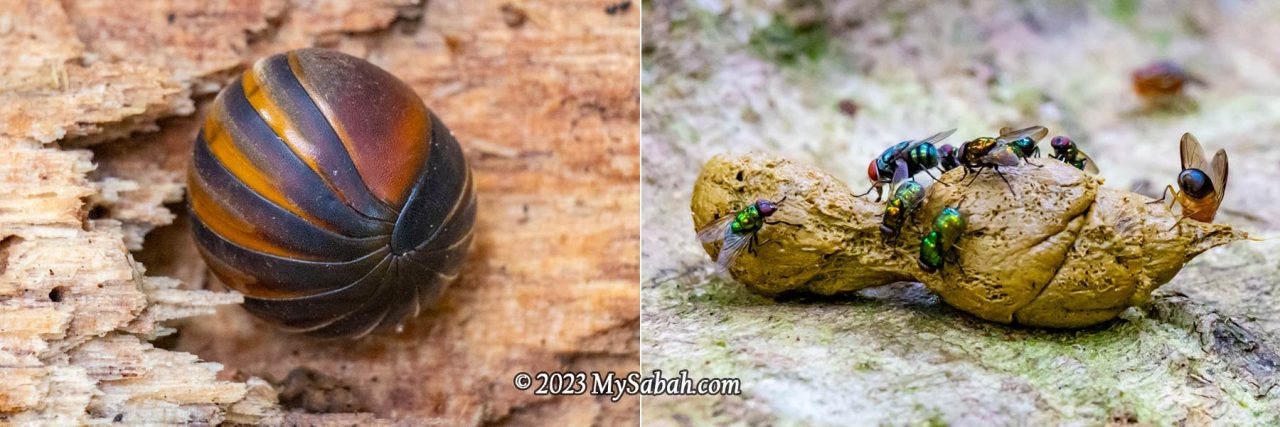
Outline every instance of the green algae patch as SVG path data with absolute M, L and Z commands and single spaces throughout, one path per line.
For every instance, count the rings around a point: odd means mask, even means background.
M 1239 381 L 1198 382 L 1224 369 L 1219 357 L 1202 349 L 1197 335 L 1185 327 L 1130 310 L 1124 320 L 1081 330 L 1051 331 L 1003 325 L 971 319 L 927 297 L 902 301 L 863 297 L 766 300 L 728 298 L 707 304 L 679 302 L 669 297 L 721 281 L 718 276 L 693 276 L 663 283 L 645 298 L 648 313 L 668 313 L 680 322 L 663 323 L 649 341 L 647 366 L 665 369 L 693 368 L 702 377 L 734 376 L 743 379 L 744 395 L 718 398 L 685 397 L 681 404 L 715 405 L 734 416 L 751 417 L 820 403 L 849 408 L 833 414 L 790 419 L 800 423 L 835 423 L 842 416 L 860 416 L 915 425 L 937 418 L 960 424 L 1026 421 L 1039 425 L 1062 423 L 1066 420 L 1130 419 L 1152 425 L 1176 424 L 1179 420 L 1208 421 L 1200 411 L 1185 412 L 1217 400 L 1249 410 L 1257 420 L 1278 420 L 1265 410 L 1274 408 L 1274 398 L 1258 397 Z M 867 413 L 866 394 L 886 393 L 893 402 L 920 405 L 905 413 Z M 985 411 L 1008 410 L 1008 414 L 965 409 L 974 399 L 991 406 Z M 890 294 L 913 294 L 919 285 L 895 285 Z M 959 396 L 937 396 L 938 386 L 965 391 Z M 1216 421 L 1242 420 L 1240 411 Z M 714 342 L 694 337 L 716 337 Z
M 782 65 L 796 65 L 804 60 L 811 61 L 816 61 L 822 58 L 828 50 L 828 36 L 825 25 L 820 21 L 797 24 L 792 24 L 781 18 L 775 18 L 769 25 L 757 29 L 752 33 L 748 42 L 748 46 L 753 53 L 763 58 Z

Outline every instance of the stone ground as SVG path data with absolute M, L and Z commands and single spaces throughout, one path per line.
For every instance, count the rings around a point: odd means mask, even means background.
M 661 369 L 668 375 L 687 368 L 691 377 L 738 377 L 744 392 L 739 396 L 669 396 L 644 399 L 644 421 L 654 425 L 695 423 L 921 425 L 1277 425 L 1280 412 L 1276 348 L 1280 348 L 1279 254 L 1280 219 L 1279 150 L 1272 147 L 1280 124 L 1280 28 L 1280 4 L 1259 2 L 1111 1 L 1084 5 L 978 0 L 963 5 L 920 1 L 812 2 L 703 0 L 646 2 L 644 10 L 643 114 L 642 355 L 645 370 Z M 864 189 L 866 161 L 889 144 L 955 127 L 952 143 L 991 133 L 1000 126 L 1047 125 L 1053 134 L 1068 134 L 1098 161 L 1108 186 L 1162 188 L 1179 172 L 1177 143 L 1182 132 L 1192 131 L 1210 151 L 1226 147 L 1231 157 L 1231 183 L 1218 218 L 1265 240 L 1218 247 L 1193 261 L 1146 306 L 1130 310 L 1117 321 L 1081 331 L 1045 331 L 991 324 L 948 307 L 917 284 L 898 284 L 839 298 L 768 299 L 753 294 L 719 273 L 695 239 L 689 211 L 690 190 L 702 163 L 717 153 L 766 150 L 820 166 L 859 190 Z M 1209 82 L 1188 92 L 1199 106 L 1176 112 L 1147 112 L 1129 87 L 1129 71 L 1161 57 L 1176 60 Z

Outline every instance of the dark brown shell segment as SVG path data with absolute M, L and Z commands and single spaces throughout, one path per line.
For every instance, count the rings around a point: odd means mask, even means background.
M 364 215 L 388 221 L 396 216 L 394 209 L 375 197 L 359 174 L 346 145 L 334 130 L 333 126 L 301 85 L 289 65 L 285 55 L 276 55 L 259 61 L 242 76 L 243 88 L 247 100 L 284 144 L 316 174 L 326 180 L 335 193 Z M 386 112 L 378 110 L 389 107 L 370 104 L 366 114 L 377 115 Z M 395 146 L 387 141 L 373 141 L 381 150 L 392 151 Z M 360 90 L 360 83 L 355 83 L 350 90 Z M 419 144 L 423 150 L 427 144 Z M 292 51 L 288 55 L 298 54 Z
M 472 238 L 476 204 L 470 169 L 457 141 L 436 115 L 428 110 L 410 87 L 374 65 L 340 53 L 318 49 L 303 49 L 262 59 L 216 97 L 195 146 L 189 182 L 194 239 L 213 272 L 229 286 L 245 294 L 245 309 L 285 329 L 325 337 L 353 337 L 398 324 L 430 306 L 462 269 Z
M 302 170 L 310 167 L 285 144 L 253 144 L 248 141 L 269 141 L 278 137 L 246 99 L 241 85 L 230 85 L 211 107 L 202 136 L 221 163 L 236 171 L 236 175 L 256 192 L 294 213 L 335 232 L 357 236 L 383 235 L 391 229 L 392 221 L 369 217 L 356 210 L 331 189 L 330 183 L 315 173 L 281 174 L 276 171 Z
M 354 165 L 375 196 L 395 209 L 401 207 L 420 174 L 420 170 L 428 154 L 428 146 L 413 142 L 423 140 L 429 134 L 433 124 L 427 117 L 429 113 L 413 90 L 391 74 L 365 61 L 333 51 L 308 49 L 305 54 L 289 55 L 289 63 L 299 81 L 346 145 Z M 346 86 L 338 76 L 361 74 L 362 78 L 357 87 Z M 371 108 L 388 114 L 370 114 Z

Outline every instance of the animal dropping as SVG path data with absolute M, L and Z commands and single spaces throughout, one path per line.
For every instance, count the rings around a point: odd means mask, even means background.
M 1137 194 L 1102 187 L 1100 180 L 1066 163 L 1054 161 L 1035 167 L 1010 168 L 1002 171 L 1008 179 L 1038 190 L 1014 195 L 998 180 L 982 180 L 971 185 L 931 186 L 916 214 L 902 223 L 898 244 L 886 245 L 881 238 L 884 205 L 854 196 L 843 183 L 823 171 L 773 155 L 757 153 L 713 156 L 704 166 L 694 186 L 691 206 L 695 227 L 706 227 L 718 214 L 747 194 L 775 194 L 783 187 L 794 189 L 788 194 L 787 219 L 796 225 L 772 229 L 767 245 L 758 246 L 756 256 L 736 259 L 731 275 L 749 289 L 765 295 L 795 292 L 830 295 L 903 281 L 918 281 L 940 296 L 944 302 L 980 318 L 996 322 L 1055 328 L 1079 328 L 1111 320 L 1129 307 L 1146 302 L 1154 289 L 1172 279 L 1184 264 L 1205 250 L 1249 237 L 1227 225 L 1188 220 L 1175 228 L 1181 217 Z M 939 178 L 956 182 L 965 170 L 951 170 Z M 734 177 L 740 173 L 755 177 L 745 189 Z M 968 150 L 969 167 L 983 157 Z M 703 244 L 710 255 L 719 250 L 714 244 Z M 932 248 L 923 248 L 910 242 L 931 242 Z M 989 150 L 1000 142 L 991 138 Z M 915 221 L 931 221 L 930 228 Z

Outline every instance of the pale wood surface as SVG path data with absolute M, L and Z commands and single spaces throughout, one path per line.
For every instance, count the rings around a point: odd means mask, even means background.
M 523 3 L 530 19 L 521 27 L 512 29 L 503 21 L 500 1 L 434 1 L 427 6 L 421 26 L 407 34 L 397 30 L 369 37 L 353 49 L 410 83 L 462 142 L 474 169 L 479 199 L 477 233 L 470 263 L 436 310 L 408 323 L 402 334 L 348 342 L 321 341 L 269 331 L 235 307 L 222 310 L 217 317 L 193 322 L 184 329 L 177 347 L 226 364 L 238 373 L 281 379 L 294 367 L 307 366 L 344 380 L 365 393 L 370 411 L 394 419 L 427 417 L 450 423 L 471 423 L 535 417 L 540 420 L 614 422 L 635 419 L 639 403 L 631 396 L 616 404 L 594 397 L 542 398 L 515 389 L 510 382 L 519 371 L 606 369 L 620 372 L 638 370 L 638 168 L 638 13 L 613 16 L 604 13 L 605 2 L 565 2 Z

